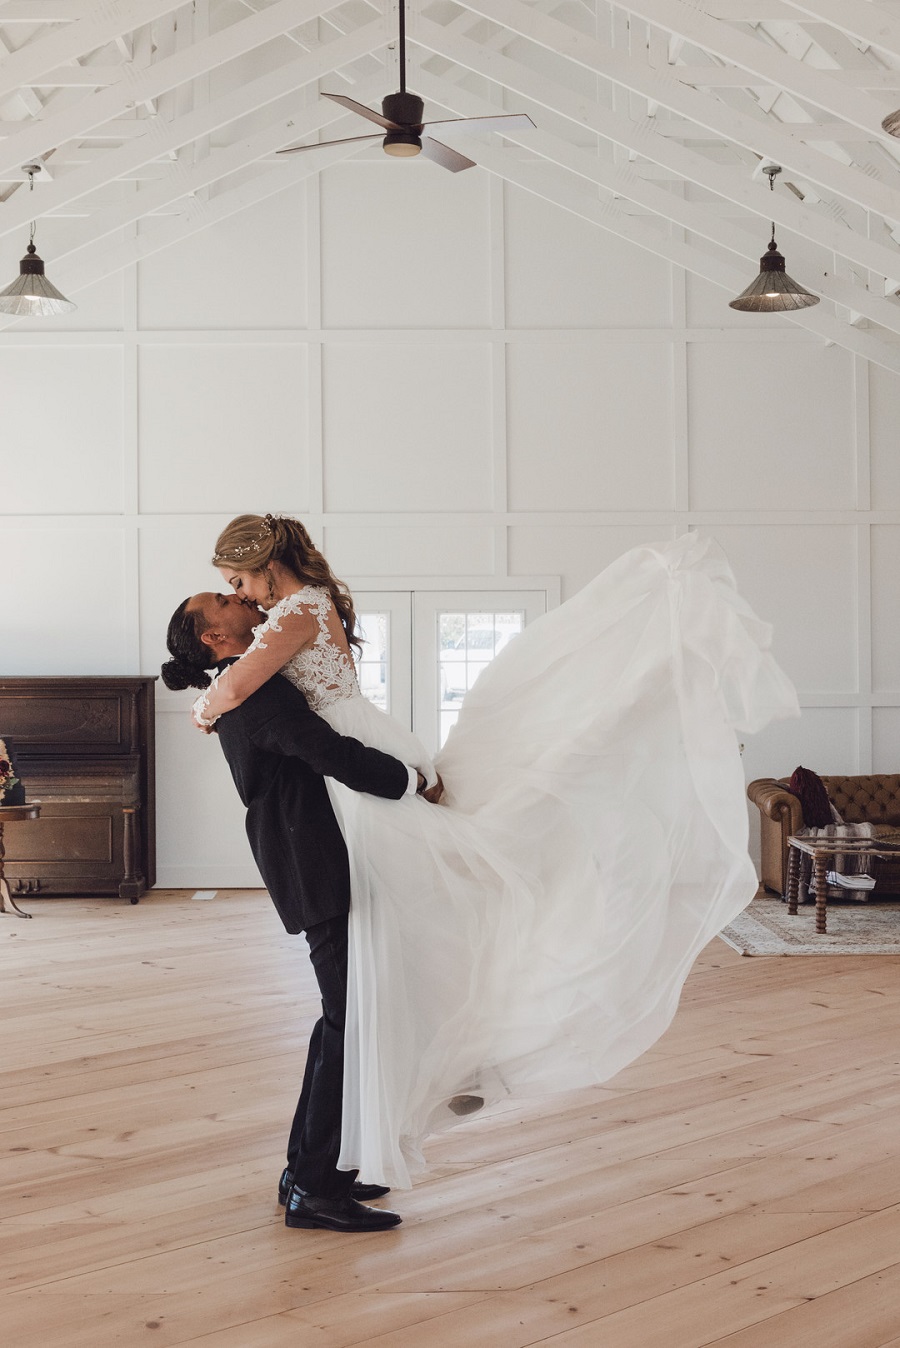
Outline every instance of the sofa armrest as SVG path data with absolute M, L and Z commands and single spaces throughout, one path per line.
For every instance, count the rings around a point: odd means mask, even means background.
M 784 783 L 773 779 L 759 779 L 750 783 L 747 789 L 748 797 L 760 810 L 760 877 L 765 888 L 784 895 L 787 871 L 788 837 L 800 831 L 804 825 L 802 810 L 799 798 L 785 789 Z
M 786 790 L 782 783 L 774 779 L 757 779 L 749 784 L 747 791 L 748 798 L 757 806 L 762 814 L 786 827 L 788 835 L 798 833 L 804 826 L 802 810 L 799 798 Z

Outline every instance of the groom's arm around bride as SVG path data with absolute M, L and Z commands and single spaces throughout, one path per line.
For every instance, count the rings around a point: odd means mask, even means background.
M 265 883 L 287 930 L 295 933 L 349 908 L 349 873 L 344 842 L 328 796 L 324 776 L 333 777 L 352 789 L 395 800 L 410 792 L 411 776 L 408 767 L 390 756 L 337 733 L 309 707 L 303 695 L 283 677 L 275 676 L 217 723 L 219 738 L 239 793 L 247 809 L 246 827 L 251 847 Z

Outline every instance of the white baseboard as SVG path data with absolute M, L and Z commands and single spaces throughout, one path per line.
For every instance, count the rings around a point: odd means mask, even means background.
M 264 889 L 263 881 L 255 867 L 251 865 L 232 866 L 162 866 L 157 868 L 156 889 Z

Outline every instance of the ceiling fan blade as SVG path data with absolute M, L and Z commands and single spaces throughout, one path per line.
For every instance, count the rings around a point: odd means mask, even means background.
M 322 95 L 340 104 L 349 110 L 354 112 L 381 126 L 387 130 L 397 130 L 402 129 L 399 125 L 384 117 L 366 106 L 347 96 L 324 93 Z
M 422 148 L 421 153 L 426 157 L 452 172 L 457 172 L 475 166 L 475 162 L 456 151 L 429 136 L 423 136 L 421 140 Z
M 442 127 L 455 130 L 475 132 L 482 131 L 497 131 L 502 133 L 504 126 L 510 129 L 517 128 L 535 127 L 533 120 L 526 114 L 500 114 L 481 117 L 450 119 L 426 123 L 428 127 Z
M 381 139 L 381 132 L 367 135 L 340 139 L 290 147 L 286 147 L 276 152 L 278 154 L 290 154 L 319 149 L 324 147 L 354 142 Z

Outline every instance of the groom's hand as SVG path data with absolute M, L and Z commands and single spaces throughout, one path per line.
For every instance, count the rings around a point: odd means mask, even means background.
M 417 787 L 417 794 L 421 796 L 427 801 L 435 804 L 439 803 L 444 791 L 443 783 L 438 773 L 436 782 L 433 786 L 426 788 L 426 779 L 421 771 L 417 771 L 418 786 Z

